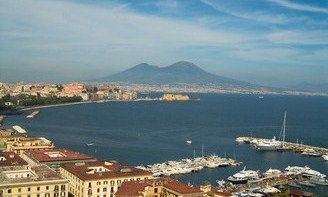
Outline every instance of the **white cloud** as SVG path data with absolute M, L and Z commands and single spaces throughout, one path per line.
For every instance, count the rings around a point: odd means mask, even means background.
M 271 42 L 283 44 L 287 44 L 306 45 L 327 45 L 328 43 L 328 31 L 324 30 L 320 31 L 321 30 L 316 30 L 314 31 L 310 30 L 308 31 L 280 31 L 273 33 L 269 34 L 267 37 Z
M 312 12 L 323 13 L 328 14 L 328 9 L 326 8 L 316 7 L 311 5 L 301 4 L 293 2 L 291 2 L 284 0 L 267 0 L 269 1 L 277 4 L 286 8 L 297 10 L 304 11 Z
M 266 23 L 275 24 L 284 24 L 290 22 L 292 18 L 286 16 L 282 14 L 276 14 L 270 13 L 263 11 L 251 11 L 241 10 L 236 7 L 233 6 L 227 7 L 222 4 L 218 3 L 217 1 L 205 0 L 201 0 L 203 3 L 211 7 L 216 10 L 220 11 L 239 18 L 250 20 Z

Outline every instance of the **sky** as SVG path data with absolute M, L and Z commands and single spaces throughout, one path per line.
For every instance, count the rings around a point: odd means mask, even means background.
M 122 71 L 144 62 L 162 67 L 182 60 L 192 62 L 207 71 L 218 75 L 262 85 L 277 87 L 288 87 L 305 82 L 317 84 L 328 83 L 328 0 L 184 0 L 65 0 L 0 0 L 0 81 L 7 82 L 66 82 L 96 79 Z

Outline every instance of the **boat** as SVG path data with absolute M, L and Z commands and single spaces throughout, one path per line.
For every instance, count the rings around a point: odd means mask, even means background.
M 271 169 L 271 168 L 262 174 L 266 177 L 274 177 L 282 175 L 282 172 L 280 170 L 276 169 Z
M 186 143 L 188 144 L 192 144 L 192 141 L 191 140 L 187 140 Z
M 322 155 L 322 158 L 327 161 L 328 161 L 328 154 L 324 154 L 326 155 Z
M 245 184 L 251 179 L 258 179 L 259 177 L 259 173 L 256 171 L 250 170 L 246 170 L 246 167 L 244 167 L 244 169 L 242 171 L 238 172 L 235 174 L 231 176 L 229 176 L 227 180 L 232 183 L 235 184 Z
M 30 114 L 25 117 L 27 118 L 33 118 L 38 114 L 41 112 L 38 110 L 36 111 L 34 111 Z
M 280 141 L 276 141 L 276 139 L 274 135 L 273 139 L 269 140 L 265 140 L 259 141 L 256 145 L 256 149 L 259 150 L 269 151 L 272 150 L 277 150 L 277 148 L 281 146 L 281 145 Z
M 298 184 L 294 182 L 290 182 L 292 183 L 288 183 L 288 186 L 296 188 L 300 188 L 302 187 Z
M 322 177 L 312 176 L 314 177 L 311 177 L 309 181 L 311 181 L 309 182 L 317 185 L 321 185 L 328 186 L 328 180 Z
M 300 181 L 296 183 L 303 186 L 311 187 L 315 187 L 316 185 L 307 180 L 303 181 Z
M 93 143 L 88 143 L 85 145 L 89 146 L 93 146 L 95 144 Z
M 286 117 L 287 113 L 286 110 L 284 113 L 284 117 L 282 129 L 280 135 L 280 137 L 282 133 L 282 142 L 280 147 L 277 147 L 277 151 L 289 151 L 293 149 L 290 147 L 285 146 L 285 139 L 286 123 Z
M 301 154 L 301 155 L 306 156 L 319 157 L 323 155 L 317 152 L 313 149 L 309 148 L 305 148 L 307 149 L 304 149 L 302 153 Z

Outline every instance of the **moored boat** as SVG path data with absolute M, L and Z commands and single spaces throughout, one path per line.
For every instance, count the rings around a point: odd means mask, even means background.
M 311 187 L 315 187 L 316 185 L 307 180 L 303 181 L 300 181 L 296 183 L 303 186 Z
M 314 176 L 310 178 L 309 182 L 315 184 L 319 185 L 323 185 L 328 186 L 328 180 L 322 177 L 321 177 Z

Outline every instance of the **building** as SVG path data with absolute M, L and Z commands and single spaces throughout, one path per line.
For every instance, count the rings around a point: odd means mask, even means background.
M 63 87 L 62 92 L 67 95 L 79 95 L 83 93 L 86 93 L 87 91 L 86 87 L 82 84 L 78 83 L 73 83 L 69 84 L 64 84 Z
M 22 196 L 27 197 L 68 197 L 67 189 L 68 185 L 68 180 L 62 178 L 46 165 L 41 166 L 27 167 L 18 166 L 2 167 L 0 169 L 0 196 L 13 197 L 18 197 Z
M 118 190 L 115 195 L 117 197 L 146 197 L 150 196 L 155 197 L 199 197 L 203 196 L 207 193 L 201 190 L 202 189 L 192 187 L 173 179 L 167 178 L 160 178 L 158 179 L 151 179 L 138 181 L 134 181 L 124 182 Z
M 0 167 L 20 166 L 26 166 L 29 164 L 24 160 L 19 156 L 19 155 L 14 152 L 2 152 L 4 151 L 0 152 Z
M 14 134 L 14 131 L 1 128 L 0 129 L 0 137 L 6 137 L 10 136 Z
M 56 170 L 59 169 L 60 165 L 63 164 L 81 162 L 85 162 L 96 161 L 96 159 L 88 155 L 81 153 L 75 152 L 71 150 L 65 149 L 55 149 L 51 150 L 41 150 L 25 151 L 23 155 L 23 158 L 31 165 L 38 165 L 45 164 L 52 168 Z
M 38 138 L 20 137 L 14 136 L 16 137 L 13 137 L 3 138 L 4 144 L 6 148 L 7 151 L 13 151 L 18 154 L 21 155 L 23 155 L 24 151 L 39 150 L 50 150 L 54 149 L 54 145 L 53 142 L 42 137 Z
M 125 166 L 114 161 L 106 161 L 102 162 L 98 161 L 99 162 L 90 162 L 70 164 L 65 164 L 61 166 L 60 171 L 61 175 L 69 180 L 68 190 L 70 194 L 76 197 L 88 197 L 90 196 L 113 197 L 123 182 L 132 181 L 146 180 L 152 177 L 152 173 L 144 170 L 138 169 L 131 167 Z
M 156 197 L 154 187 L 146 181 L 130 181 L 126 182 L 123 182 L 121 186 L 115 194 L 116 197 L 144 197 L 149 196 Z

